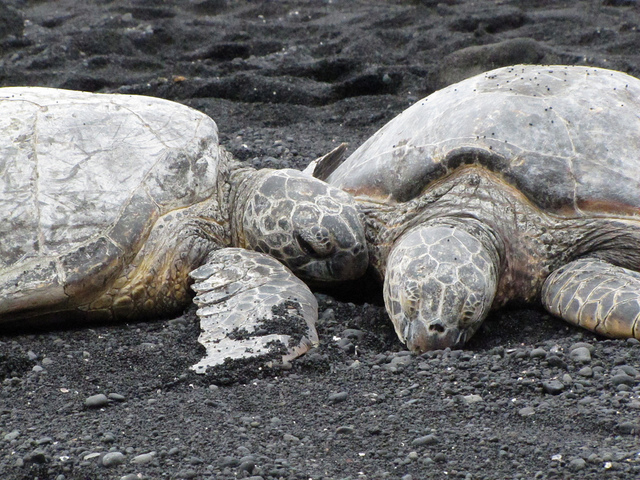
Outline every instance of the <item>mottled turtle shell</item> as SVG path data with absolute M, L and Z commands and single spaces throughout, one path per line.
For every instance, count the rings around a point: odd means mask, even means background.
M 40 302 L 47 296 L 52 303 L 67 298 L 56 278 L 66 278 L 68 285 L 98 284 L 140 248 L 157 218 L 164 214 L 208 199 L 215 192 L 220 157 L 216 123 L 200 112 L 173 102 L 149 97 L 99 94 L 30 87 L 0 89 L 0 261 L 0 278 L 15 278 L 20 287 L 15 296 L 9 295 L 2 302 L 25 302 L 25 296 Z
M 588 215 L 640 215 L 640 80 L 622 73 L 598 68 L 571 66 L 530 66 L 520 65 L 491 71 L 450 86 L 419 101 L 389 122 L 358 149 L 327 178 L 328 182 L 357 196 L 384 203 L 402 202 L 414 198 L 465 164 L 475 164 L 491 171 L 521 192 L 534 204 L 546 212 L 569 217 Z

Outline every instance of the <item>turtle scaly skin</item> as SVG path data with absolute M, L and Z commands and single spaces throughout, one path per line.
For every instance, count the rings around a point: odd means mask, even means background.
M 364 212 L 371 265 L 384 283 L 385 304 L 400 339 L 415 351 L 461 345 L 474 333 L 490 311 L 511 302 L 539 302 L 552 313 L 568 321 L 609 337 L 640 337 L 640 115 L 640 80 L 620 72 L 586 67 L 521 65 L 494 70 L 440 90 L 413 105 L 378 131 L 338 167 L 318 176 L 354 195 Z

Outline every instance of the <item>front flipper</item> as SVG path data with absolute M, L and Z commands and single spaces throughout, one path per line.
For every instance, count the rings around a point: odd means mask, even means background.
M 238 359 L 264 357 L 266 361 L 277 361 L 286 362 L 303 354 L 318 343 L 318 336 L 315 327 L 317 316 L 317 301 L 307 286 L 278 261 L 265 254 L 237 248 L 225 248 L 211 253 L 205 264 L 189 274 L 195 281 L 191 288 L 198 293 L 194 300 L 199 308 L 197 312 L 201 322 L 201 334 L 198 341 L 206 348 L 207 356 L 191 368 L 198 373 L 204 373 L 207 367 L 223 364 L 227 358 Z
M 596 259 L 580 259 L 569 263 L 549 275 L 542 288 L 542 303 L 549 312 L 571 323 L 608 337 L 619 338 L 640 337 L 640 273 Z

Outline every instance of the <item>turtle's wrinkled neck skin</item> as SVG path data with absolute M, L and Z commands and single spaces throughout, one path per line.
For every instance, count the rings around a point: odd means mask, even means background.
M 365 215 L 367 239 L 372 266 L 382 280 L 385 276 L 389 254 L 394 244 L 406 232 L 418 225 L 426 223 L 457 225 L 470 233 L 479 223 L 492 241 L 499 260 L 497 293 L 492 308 L 498 308 L 511 301 L 535 301 L 539 299 L 543 282 L 550 273 L 573 259 L 588 256 L 598 258 L 619 266 L 636 269 L 640 262 L 640 223 L 628 218 L 615 219 L 586 214 L 582 217 L 564 218 L 542 212 L 514 188 L 492 173 L 479 167 L 471 166 L 459 170 L 411 201 L 388 205 L 371 202 L 364 198 L 357 198 Z

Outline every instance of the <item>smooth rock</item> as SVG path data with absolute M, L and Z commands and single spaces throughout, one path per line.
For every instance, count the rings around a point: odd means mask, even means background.
M 611 378 L 611 381 L 615 386 L 623 384 L 630 386 L 635 386 L 636 382 L 635 378 L 630 376 L 625 373 L 622 373 L 615 375 Z
M 468 405 L 477 403 L 483 401 L 483 398 L 479 395 L 475 394 L 472 394 L 463 396 L 462 397 L 463 402 Z
M 553 395 L 558 395 L 564 390 L 565 386 L 563 383 L 558 380 L 551 380 L 543 382 L 543 388 L 546 393 Z
M 89 408 L 99 408 L 108 405 L 109 401 L 106 395 L 102 394 L 98 394 L 89 397 L 85 399 L 85 406 Z
M 340 392 L 329 395 L 328 400 L 329 402 L 333 403 L 337 403 L 345 401 L 348 397 L 348 396 L 347 392 L 342 391 L 344 392 Z
M 112 467 L 120 465 L 125 462 L 125 456 L 123 453 L 115 451 L 117 452 L 109 452 L 105 454 L 102 458 L 102 465 L 106 467 Z
M 425 436 L 424 436 L 414 439 L 411 443 L 412 446 L 431 445 L 437 444 L 439 441 L 435 435 L 430 434 Z
M 533 407 L 529 406 L 530 407 L 526 407 L 519 409 L 518 414 L 521 416 L 525 417 L 530 416 L 535 414 L 535 410 Z
M 570 351 L 569 357 L 575 362 L 580 363 L 587 363 L 591 362 L 591 354 L 589 349 L 585 347 L 579 347 Z
M 151 462 L 155 456 L 157 452 L 153 451 L 148 453 L 138 455 L 134 457 L 131 461 L 131 463 L 138 464 L 146 464 Z

